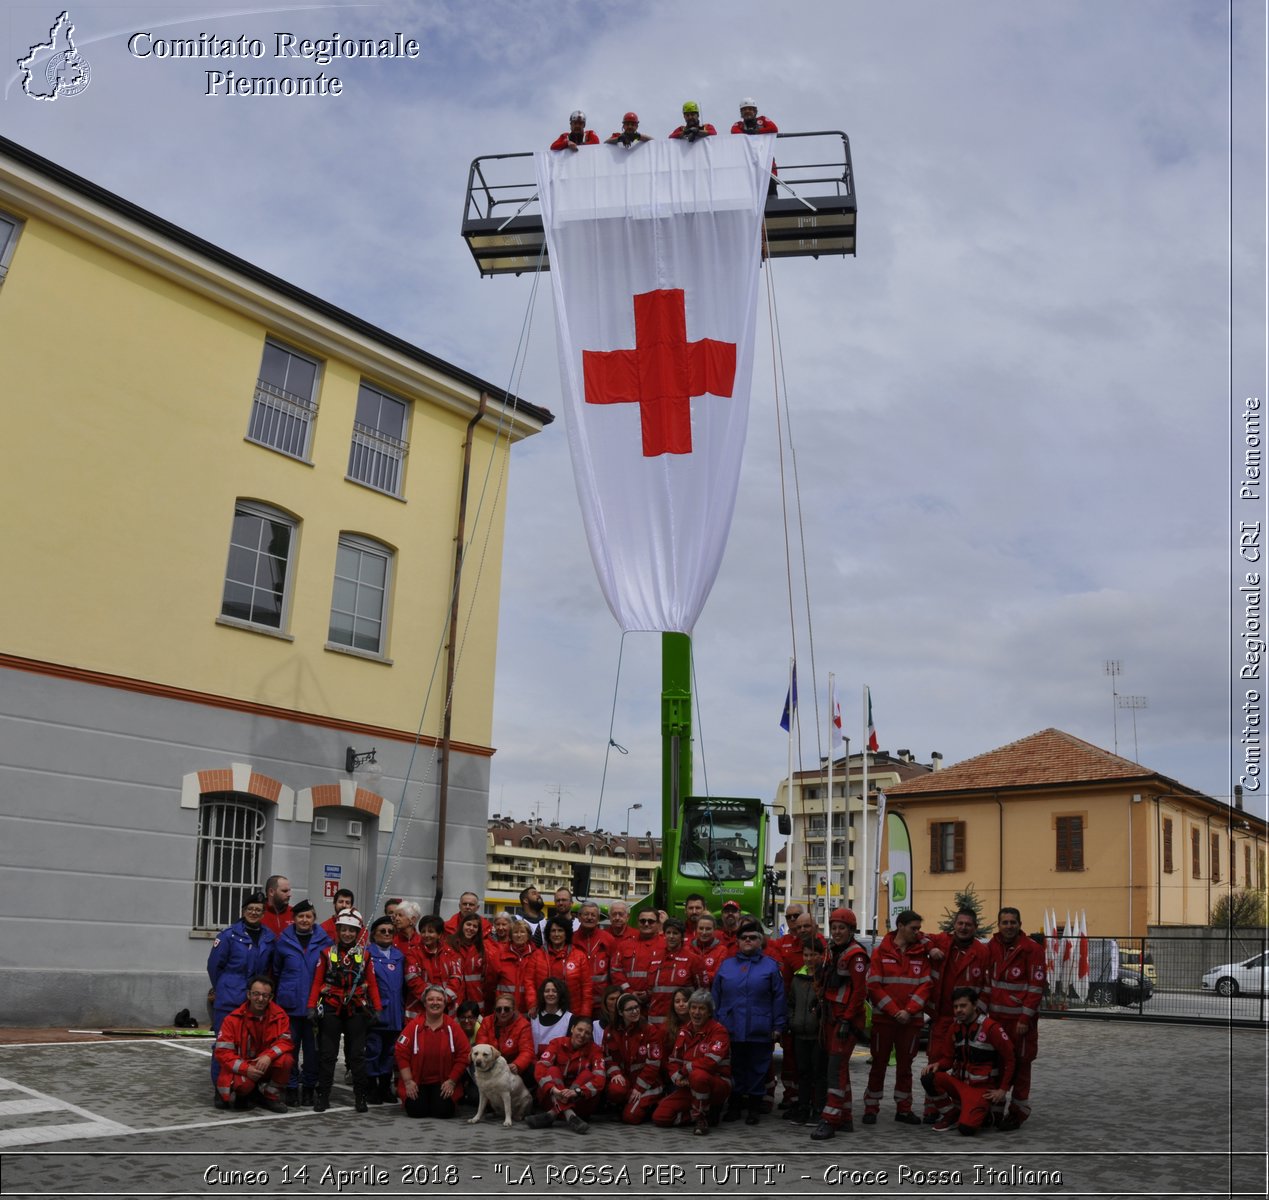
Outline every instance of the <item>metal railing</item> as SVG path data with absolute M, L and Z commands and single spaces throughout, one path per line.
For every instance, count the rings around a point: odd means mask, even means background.
M 1189 931 L 1160 930 L 1147 938 L 1089 938 L 1089 973 L 1086 983 L 1064 982 L 1059 973 L 1050 975 L 1043 1003 L 1044 1012 L 1063 1016 L 1134 1019 L 1182 1023 L 1215 1023 L 1257 1027 L 1269 1022 L 1269 975 L 1264 958 L 1269 945 L 1265 931 L 1236 930 L 1230 935 L 1207 936 Z M 1243 965 L 1258 958 L 1256 967 Z
M 309 427 L 318 406 L 312 400 L 286 391 L 262 380 L 257 380 L 247 439 L 302 460 L 307 458 Z
M 408 443 L 354 421 L 347 477 L 393 496 L 401 495 L 401 470 L 403 461 L 408 451 Z

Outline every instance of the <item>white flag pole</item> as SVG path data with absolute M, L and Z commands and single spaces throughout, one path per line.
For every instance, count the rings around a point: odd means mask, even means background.
M 795 712 L 793 700 L 793 684 L 794 660 L 791 656 L 789 663 L 788 688 L 786 694 L 789 699 L 789 724 L 787 746 L 786 797 L 791 820 L 793 813 L 793 733 L 795 726 Z M 786 866 L 785 907 L 786 911 L 791 901 L 793 882 L 794 854 L 796 847 L 796 825 L 786 844 Z
M 831 671 L 828 676 L 829 684 L 829 750 L 827 775 L 826 822 L 826 884 L 824 918 L 823 926 L 826 939 L 829 935 L 829 916 L 833 908 L 832 895 L 833 873 L 833 746 L 834 741 L 833 700 L 835 693 L 835 676 Z
M 866 684 L 863 689 L 861 754 L 863 762 L 862 791 L 862 851 L 857 863 L 862 866 L 863 881 L 861 910 L 857 915 L 859 919 L 859 931 L 866 934 L 871 928 L 869 921 L 869 898 L 871 891 L 871 868 L 868 856 L 868 810 L 869 802 L 867 765 L 868 761 L 868 688 Z M 857 866 L 856 875 L 860 875 L 859 866 Z

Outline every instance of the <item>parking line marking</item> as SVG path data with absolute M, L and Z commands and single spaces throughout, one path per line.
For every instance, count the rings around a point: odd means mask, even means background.
M 18 1115 L 27 1113 L 58 1110 L 63 1106 L 56 1100 L 36 1098 L 0 1101 L 0 1117 Z
M 0 1149 L 26 1145 L 110 1136 L 132 1131 L 108 1121 L 92 1121 L 56 1125 L 34 1126 L 0 1131 Z
M 108 1128 L 109 1132 L 123 1133 L 133 1131 L 131 1127 L 117 1122 L 111 1121 L 77 1105 L 24 1086 L 14 1081 L 0 1077 L 0 1086 L 22 1092 L 31 1097 L 50 1101 L 57 1105 L 58 1109 L 72 1113 L 86 1121 Z

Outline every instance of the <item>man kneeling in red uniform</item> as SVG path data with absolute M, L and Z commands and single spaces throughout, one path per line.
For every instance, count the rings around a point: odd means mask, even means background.
M 268 976 L 256 975 L 248 983 L 246 1001 L 224 1018 L 214 1046 L 214 1056 L 218 1065 L 216 1107 L 225 1108 L 235 1101 L 244 1108 L 252 1094 L 256 1092 L 260 1106 L 276 1113 L 288 1112 L 280 1092 L 288 1083 L 296 1049 L 290 1031 L 290 1018 L 282 1008 L 272 1002 L 274 988 Z
M 1012 1043 L 1001 1025 L 977 1009 L 978 991 L 969 987 L 957 987 L 952 994 L 954 1027 L 951 1050 L 926 1066 L 921 1075 L 922 1085 L 940 1114 L 933 1126 L 935 1132 L 944 1132 L 956 1126 L 963 1135 L 972 1136 L 988 1119 L 993 1104 L 1003 1102 L 1014 1076 L 1015 1056 Z

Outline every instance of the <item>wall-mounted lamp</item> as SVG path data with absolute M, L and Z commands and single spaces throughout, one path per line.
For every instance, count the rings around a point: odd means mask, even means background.
M 352 747 L 347 747 L 345 761 L 345 771 L 350 774 L 354 773 L 356 769 L 364 765 L 373 764 L 377 765 L 377 749 L 373 748 L 367 752 L 359 753 Z

